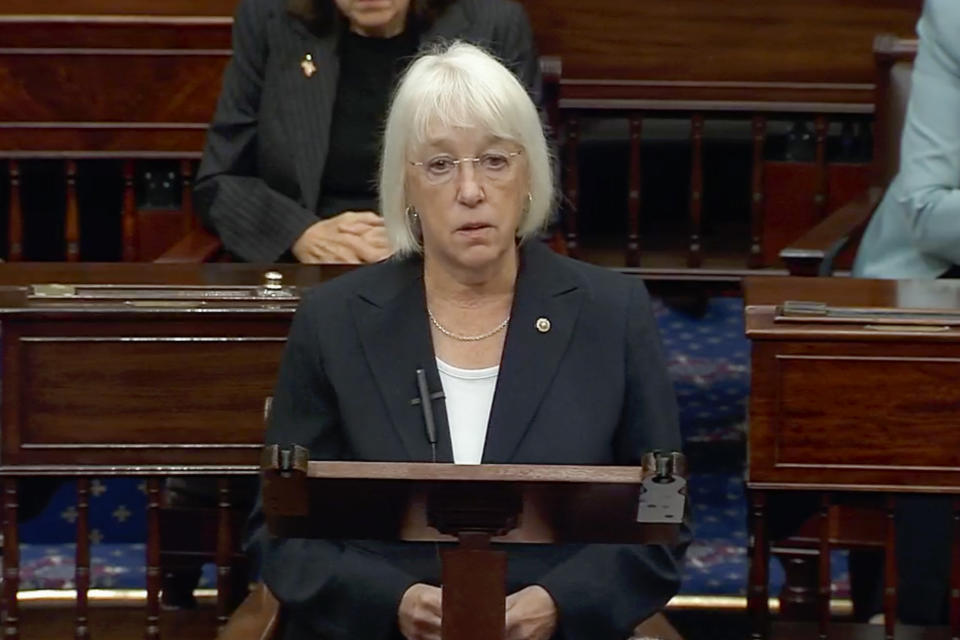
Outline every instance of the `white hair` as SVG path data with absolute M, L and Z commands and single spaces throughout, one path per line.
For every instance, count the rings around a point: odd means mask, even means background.
M 425 143 L 430 127 L 480 127 L 497 137 L 520 145 L 528 161 L 530 202 L 516 233 L 522 241 L 545 227 L 554 203 L 554 182 L 550 154 L 538 112 L 527 91 L 512 73 L 492 56 L 477 46 L 457 41 L 447 45 L 441 45 L 417 58 L 405 72 L 394 94 L 385 129 L 379 181 L 380 206 L 389 238 L 398 256 L 422 252 L 420 242 L 407 215 L 406 176 L 409 151 Z

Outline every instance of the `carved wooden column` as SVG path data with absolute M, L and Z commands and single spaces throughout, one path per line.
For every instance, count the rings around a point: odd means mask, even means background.
M 9 189 L 8 247 L 7 259 L 12 262 L 21 261 L 23 257 L 23 216 L 21 198 L 19 164 L 17 160 L 12 159 L 8 161 Z
M 197 221 L 194 214 L 192 194 L 193 188 L 193 164 L 191 160 L 183 158 L 180 162 L 181 188 L 181 212 L 183 216 L 183 229 L 185 234 L 193 230 L 197 225 Z
M 72 160 L 66 160 L 66 203 L 65 226 L 65 253 L 66 261 L 71 262 L 79 261 L 79 209 L 76 188 L 76 176 L 77 172 L 76 161 Z
M 896 533 L 895 514 L 896 498 L 892 495 L 887 495 L 885 502 L 885 515 L 886 521 L 884 551 L 884 591 L 883 595 L 884 629 L 885 640 L 893 640 L 897 614 L 897 592 L 898 572 L 896 556 Z
M 90 540 L 88 515 L 89 511 L 89 493 L 90 481 L 86 478 L 77 478 L 77 518 L 76 541 L 75 580 L 76 585 L 75 640 L 87 640 L 90 636 L 89 632 L 88 605 L 88 593 L 90 586 Z
M 231 566 L 233 546 L 232 539 L 230 482 L 228 478 L 222 477 L 217 480 L 218 492 L 218 520 L 216 550 L 217 578 L 217 612 L 218 626 L 221 630 L 228 620 L 231 600 Z
M 749 545 L 750 570 L 748 589 L 748 608 L 752 621 L 751 640 L 761 640 L 767 637 L 769 621 L 768 584 L 769 558 L 769 545 L 766 528 L 766 513 L 767 493 L 759 490 L 750 490 Z
M 4 539 L 3 572 L 5 615 L 3 634 L 4 640 L 19 640 L 19 606 L 18 602 L 19 580 L 19 559 L 18 516 L 18 481 L 14 478 L 7 478 L 3 482 Z
M 630 135 L 630 157 L 628 207 L 628 229 L 626 263 L 630 267 L 639 267 L 640 260 L 639 253 L 639 231 L 641 204 L 641 191 L 642 175 L 641 154 L 642 116 L 638 114 L 632 114 L 629 119 Z
M 767 124 L 766 117 L 758 114 L 753 117 L 752 124 L 752 138 L 753 142 L 752 157 L 751 196 L 751 237 L 748 268 L 758 268 L 763 266 L 762 251 L 763 218 L 764 206 L 763 182 L 764 152 L 766 140 Z
M 689 216 L 689 238 L 687 262 L 687 266 L 691 268 L 701 267 L 702 262 L 702 202 L 703 180 L 703 151 L 702 146 L 704 123 L 704 117 L 702 113 L 695 113 L 691 118 L 691 162 Z
M 831 529 L 831 501 L 830 494 L 823 492 L 821 496 L 819 519 L 818 598 L 817 602 L 818 608 L 818 633 L 820 640 L 825 640 L 827 637 L 830 619 L 831 581 L 830 535 Z
M 826 116 L 821 115 L 816 117 L 814 124 L 816 139 L 816 153 L 817 189 L 814 198 L 814 202 L 817 220 L 821 220 L 827 216 L 828 180 L 826 154 L 826 145 L 829 126 L 829 122 Z
M 155 477 L 151 477 L 146 480 L 147 492 L 147 534 L 146 557 L 146 583 L 147 591 L 145 640 L 159 640 L 160 636 L 159 618 L 160 606 L 160 589 L 161 579 L 160 556 L 159 512 L 160 500 L 161 480 Z
M 135 173 L 135 162 L 131 159 L 126 159 L 123 164 L 123 174 L 124 186 L 122 212 L 122 261 L 131 262 L 137 260 L 137 230 L 136 201 L 134 181 Z

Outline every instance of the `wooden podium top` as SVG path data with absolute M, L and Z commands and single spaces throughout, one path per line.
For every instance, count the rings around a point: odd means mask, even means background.
M 275 446 L 265 448 L 262 461 L 264 510 L 271 532 L 281 536 L 418 541 L 454 541 L 457 534 L 476 531 L 493 537 L 494 541 L 516 543 L 593 542 L 620 542 L 669 543 L 675 541 L 683 516 L 683 500 L 677 514 L 673 498 L 686 496 L 685 461 L 681 454 L 647 454 L 641 467 L 501 464 L 461 465 L 442 463 L 307 461 L 303 448 L 291 455 Z

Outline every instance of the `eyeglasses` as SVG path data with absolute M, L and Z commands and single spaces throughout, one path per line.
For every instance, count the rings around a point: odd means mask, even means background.
M 423 161 L 409 163 L 422 169 L 428 182 L 435 185 L 444 184 L 456 178 L 462 163 L 470 162 L 474 163 L 474 168 L 480 172 L 486 180 L 493 182 L 503 181 L 512 177 L 517 161 L 516 159 L 523 151 L 506 152 L 490 151 L 484 153 L 477 157 L 455 158 L 446 154 L 437 155 Z

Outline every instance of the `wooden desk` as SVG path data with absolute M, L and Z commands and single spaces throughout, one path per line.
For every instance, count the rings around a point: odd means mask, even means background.
M 960 389 L 960 281 L 882 281 L 835 278 L 749 278 L 744 282 L 746 332 L 752 343 L 748 487 L 751 491 L 751 527 L 755 541 L 751 559 L 750 607 L 757 620 L 756 638 L 766 634 L 768 540 L 765 525 L 766 496 L 771 490 L 818 490 L 823 492 L 820 535 L 820 632 L 826 635 L 829 612 L 829 550 L 833 516 L 831 492 L 873 492 L 889 494 L 907 492 L 960 494 L 960 430 L 956 429 Z M 892 636 L 896 605 L 896 578 L 893 545 L 892 498 L 885 503 L 887 572 L 884 608 L 888 622 L 887 633 Z M 780 306 L 786 301 L 813 301 L 848 309 L 862 317 L 785 317 Z M 951 594 L 951 619 L 960 625 L 960 592 Z M 921 310 L 910 317 L 890 317 L 896 310 Z M 924 316 L 922 310 L 943 312 Z
M 225 622 L 231 548 L 229 485 L 222 476 L 256 472 L 263 439 L 264 399 L 271 394 L 287 331 L 302 288 L 342 273 L 347 267 L 267 266 L 236 264 L 178 265 L 122 264 L 0 264 L 0 321 L 2 325 L 2 429 L 0 433 L 0 473 L 3 477 L 5 638 L 18 638 L 16 595 L 18 590 L 17 478 L 36 474 L 78 478 L 76 637 L 86 637 L 89 558 L 87 507 L 90 477 L 110 475 L 147 476 L 147 638 L 159 638 L 159 505 L 163 475 L 221 475 L 217 547 L 219 616 Z M 274 268 L 286 276 L 279 292 L 261 290 L 265 272 Z M 48 283 L 73 284 L 73 289 L 36 289 L 33 285 Z

